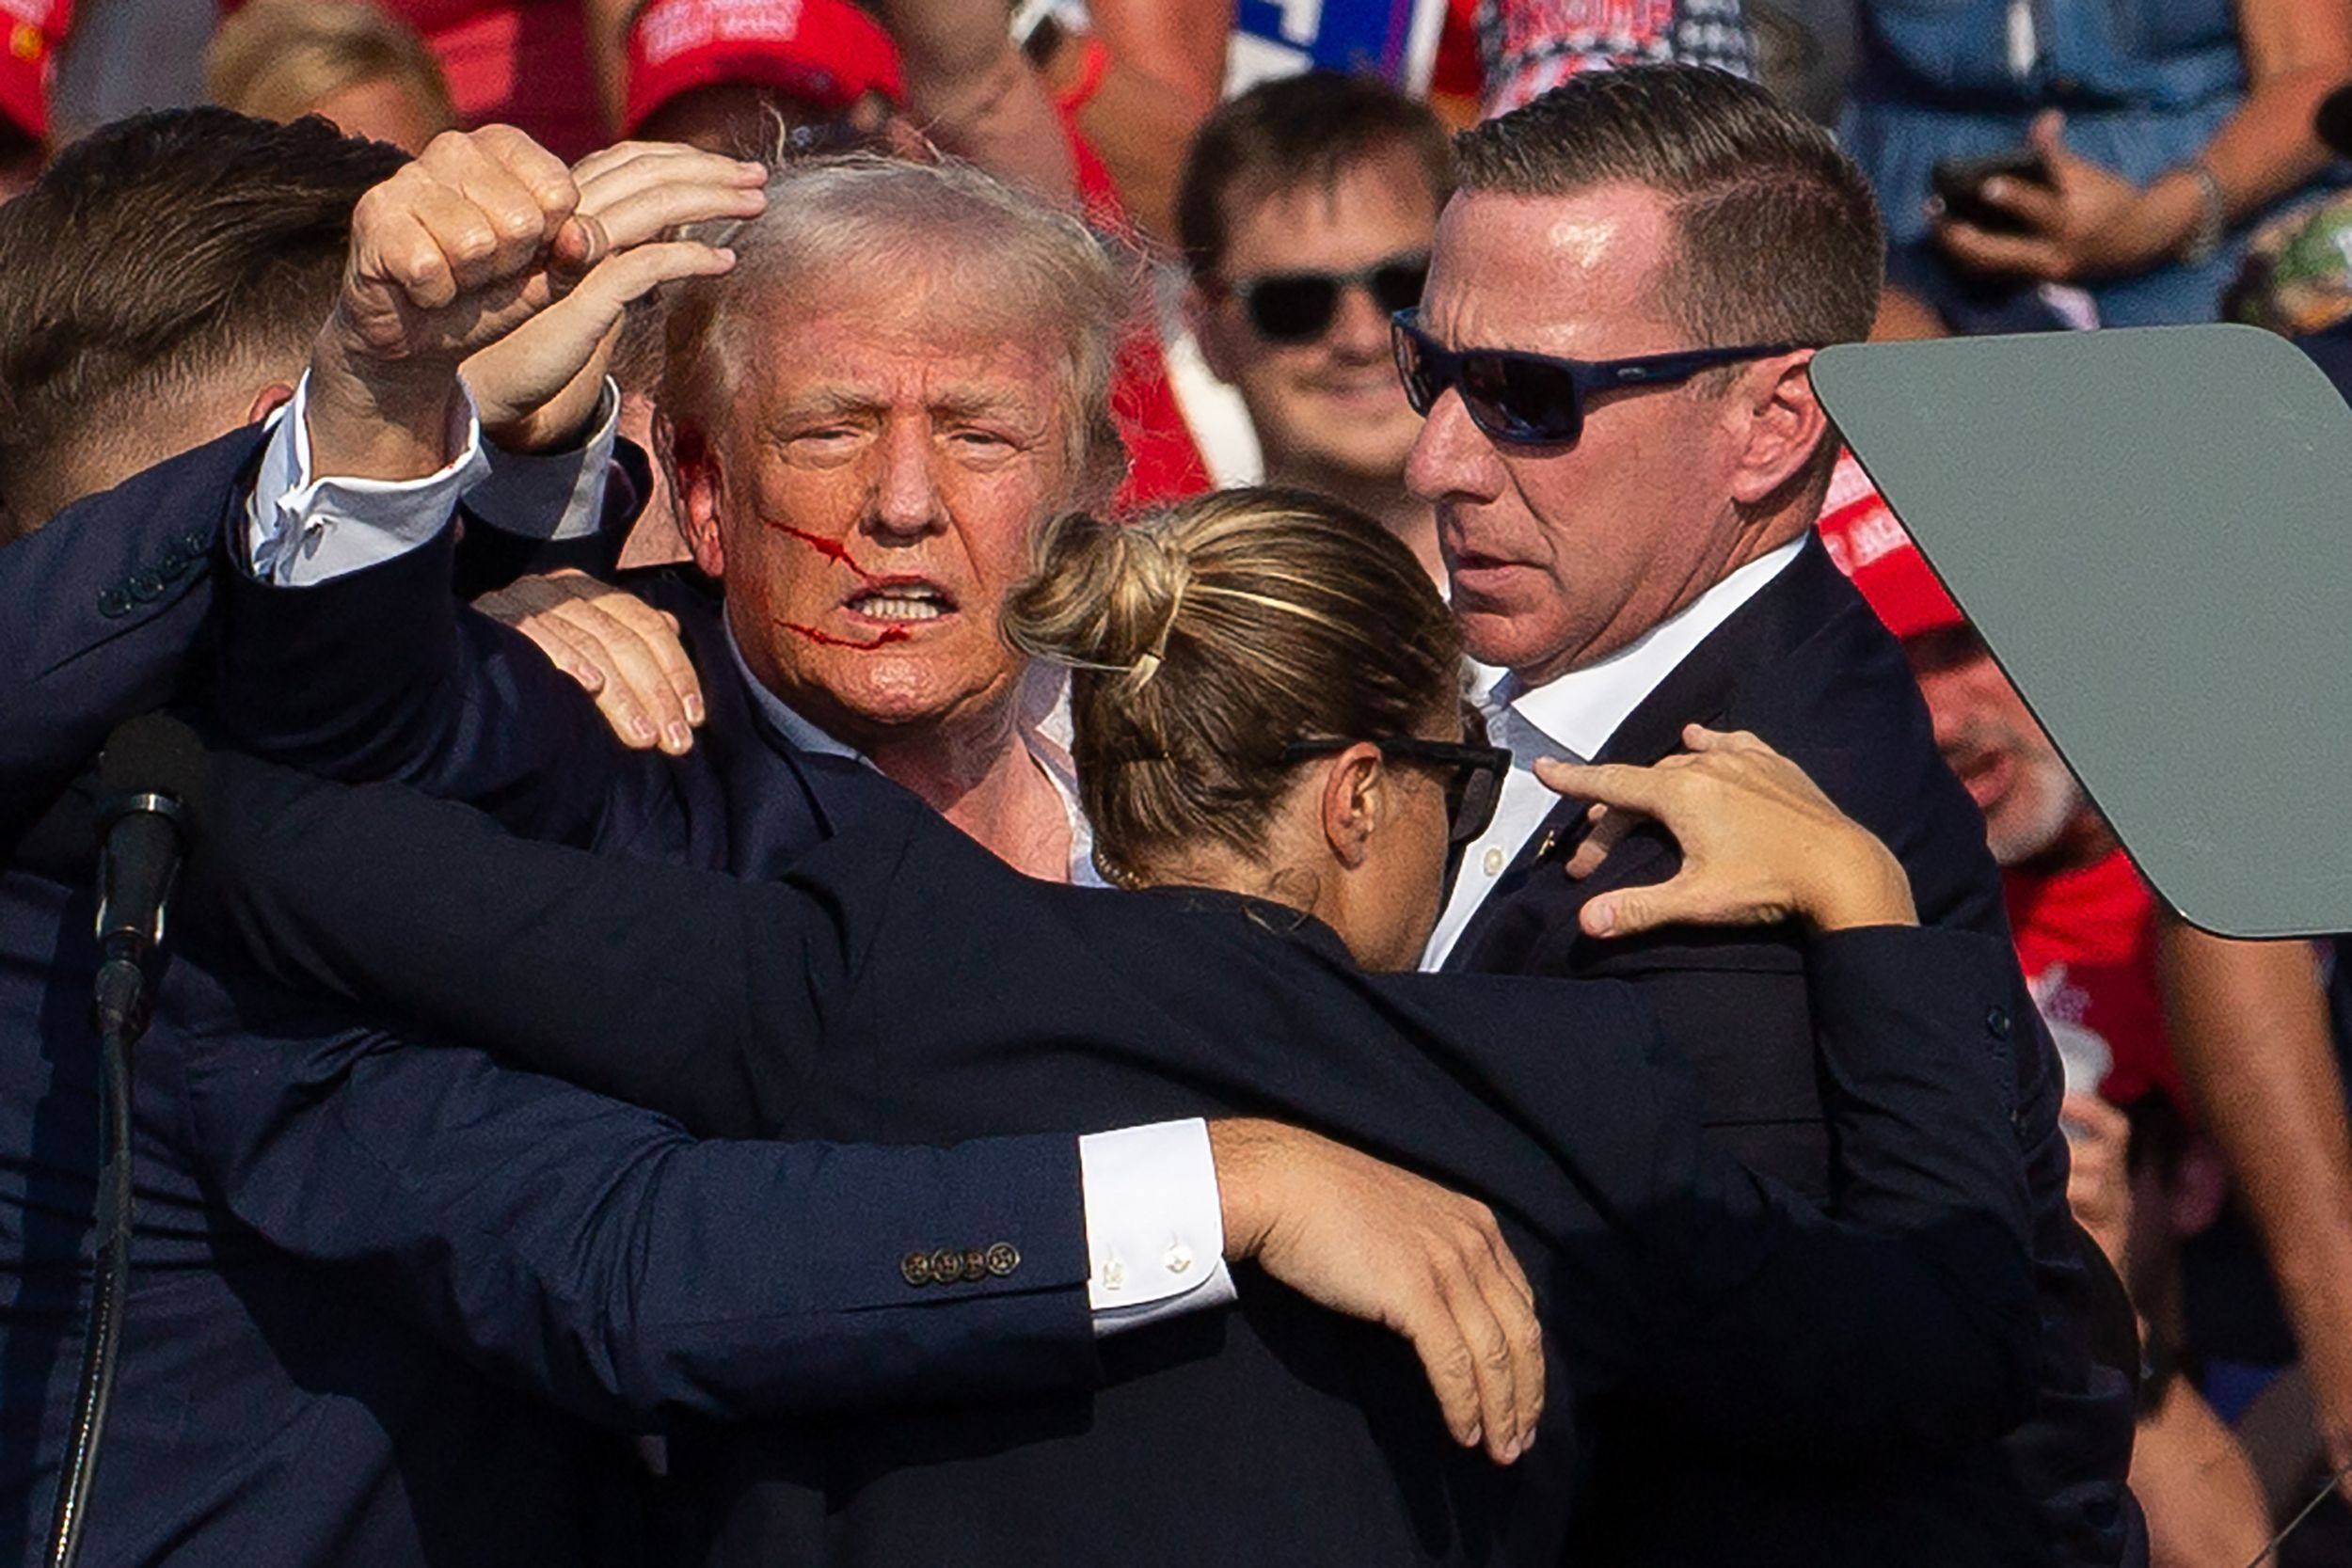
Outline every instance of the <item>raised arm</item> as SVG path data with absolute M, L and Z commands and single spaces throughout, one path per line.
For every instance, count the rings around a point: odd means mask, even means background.
M 364 198 L 356 215 L 346 284 L 290 412 L 268 448 L 234 554 L 244 569 L 224 615 L 220 711 L 231 736 L 248 748 L 342 777 L 398 777 L 517 814 L 532 831 L 564 837 L 605 807 L 604 776 L 619 767 L 577 689 L 521 641 L 465 614 L 452 599 L 441 553 L 455 500 L 477 482 L 485 427 L 544 439 L 541 422 L 575 422 L 596 408 L 594 369 L 627 303 L 667 279 L 724 270 L 732 258 L 707 245 L 661 238 L 676 223 L 749 215 L 763 204 L 760 168 L 679 148 L 610 148 L 569 171 L 516 132 L 496 128 L 437 139 L 425 155 Z

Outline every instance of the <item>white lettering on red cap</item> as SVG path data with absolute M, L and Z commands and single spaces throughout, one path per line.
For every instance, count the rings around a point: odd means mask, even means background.
M 689 51 L 723 42 L 786 42 L 797 37 L 802 23 L 803 0 L 658 0 L 640 16 L 636 35 L 645 66 L 659 66 Z

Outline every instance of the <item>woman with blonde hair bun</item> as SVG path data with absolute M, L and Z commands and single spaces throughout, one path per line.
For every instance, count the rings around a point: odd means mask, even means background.
M 278 975 L 389 1008 L 508 1061 L 668 1113 L 699 1135 L 921 1143 L 1191 1116 L 1229 1118 L 1218 1168 L 1248 1159 L 1250 1117 L 1313 1129 L 1461 1192 L 1459 1246 L 1507 1247 L 1544 1327 L 1542 1343 L 1502 1338 L 1502 1303 L 1468 1305 L 1464 1340 L 1417 1368 L 1406 1341 L 1246 1273 L 1232 1314 L 1104 1338 L 1100 1387 L 1016 1405 L 671 1434 L 671 1473 L 692 1535 L 675 1560 L 885 1563 L 1118 1560 L 1127 1564 L 1560 1562 L 1580 1476 L 1577 1427 L 1597 1400 L 1634 1397 L 1674 1409 L 1699 1443 L 1810 1444 L 1863 1465 L 1978 1444 L 2011 1425 L 2031 1396 L 2033 1310 L 2020 1185 L 1984 1178 L 2016 1157 L 1998 1070 L 1979 1046 L 1988 1005 L 2008 999 L 2011 960 L 1990 938 L 1917 927 L 1900 866 L 1785 761 L 1750 737 L 1692 731 L 1691 755 L 1653 769 L 1565 769 L 1555 785 L 1652 816 L 1682 842 L 1685 869 L 1668 884 L 1616 895 L 1618 931 L 1672 919 L 1803 920 L 1843 1196 L 1829 1213 L 1707 1148 L 1692 1090 L 1636 992 L 1616 985 L 1404 974 L 1434 920 L 1450 849 L 1482 831 L 1506 757 L 1468 726 L 1453 624 L 1414 556 L 1379 524 L 1314 495 L 1251 489 L 1199 499 L 1126 526 L 1073 516 L 1053 529 L 1004 619 L 1010 642 L 1070 667 L 1076 765 L 1110 890 L 1029 880 L 869 769 L 829 840 L 773 883 L 617 862 L 507 838 L 484 816 L 388 787 L 354 792 L 223 761 L 240 831 L 214 835 L 212 929 L 238 929 Z M 1261 1215 L 1228 1211 L 1228 1254 L 1272 1259 L 1288 1239 Z M 1435 1304 L 1468 1277 L 1441 1266 L 1427 1282 Z M 963 1258 L 917 1287 L 951 1291 Z M 1400 1266 L 1367 1255 L 1367 1280 Z

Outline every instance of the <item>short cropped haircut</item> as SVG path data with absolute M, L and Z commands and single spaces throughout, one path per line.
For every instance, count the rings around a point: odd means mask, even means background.
M 1441 206 L 1453 188 L 1453 156 L 1444 129 L 1432 111 L 1376 78 L 1323 70 L 1263 82 L 1219 106 L 1199 128 L 1180 176 L 1174 216 L 1179 242 L 1195 278 L 1210 277 L 1224 261 L 1239 203 L 1256 204 L 1280 194 L 1309 186 L 1331 187 L 1345 171 L 1375 156 L 1399 149 L 1414 156 L 1436 205 Z
M 354 208 L 361 195 L 407 161 L 400 149 L 346 137 L 321 118 L 282 125 L 209 107 L 148 113 L 108 125 L 67 148 L 27 193 L 0 208 L 0 497 L 16 489 L 29 467 L 50 460 L 85 434 L 139 419 L 143 404 L 187 394 L 221 372 L 265 364 L 296 367 L 332 307 L 342 277 Z
M 1678 228 L 1679 253 L 1670 270 L 1664 303 L 1697 345 L 1787 342 L 1819 345 L 1867 339 L 1874 321 L 1883 276 L 1883 228 L 1867 179 L 1823 129 L 1753 83 L 1709 68 L 1664 63 L 1582 73 L 1524 106 L 1465 132 L 1455 141 L 1457 177 L 1464 190 L 1526 197 L 1568 196 L 1613 183 L 1645 187 L 1669 199 Z

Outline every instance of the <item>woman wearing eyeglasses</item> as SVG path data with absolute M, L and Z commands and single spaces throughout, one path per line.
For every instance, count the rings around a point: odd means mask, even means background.
M 1606 1397 L 1667 1402 L 1712 1442 L 1816 1445 L 1868 1462 L 1976 1443 L 2009 1426 L 2030 1391 L 2031 1298 L 2003 1052 L 1983 1021 L 2013 982 L 1998 942 L 1919 928 L 1895 860 L 1759 742 L 1693 731 L 1694 753 L 1658 769 L 1568 769 L 1559 784 L 1659 818 L 1686 850 L 1676 880 L 1596 902 L 1595 921 L 1627 932 L 1667 918 L 1804 922 L 1848 1208 L 1829 1216 L 1703 1148 L 1692 1093 L 1636 997 L 1618 986 L 1406 974 L 1436 915 L 1450 849 L 1482 831 L 1505 756 L 1463 727 L 1457 634 L 1410 551 L 1371 520 L 1307 495 L 1238 490 L 1127 527 L 1065 519 L 1005 616 L 1012 642 L 1072 667 L 1076 766 L 1110 891 L 1024 879 L 913 799 L 883 784 L 780 884 L 760 884 L 510 841 L 480 815 L 389 788 L 346 791 L 230 767 L 212 925 L 251 934 L 265 967 L 366 1000 L 523 1065 L 671 1114 L 701 1135 L 926 1143 L 1149 1116 L 1269 1117 L 1316 1128 L 1491 1203 L 1542 1308 L 1546 1347 L 1494 1345 L 1482 1377 L 1540 1354 L 1549 1393 L 1537 1443 L 1502 1469 L 1453 1445 L 1404 1342 L 1248 1277 L 1235 1313 L 1104 1339 L 1104 1387 L 1025 1405 L 671 1434 L 675 1561 L 1558 1562 L 1580 1469 L 1577 1412 Z M 1020 1259 L 950 1250 L 905 1259 L 909 1289 L 950 1295 L 967 1269 L 1017 1269 Z M 1180 1260 L 1095 1259 L 1096 1273 Z

